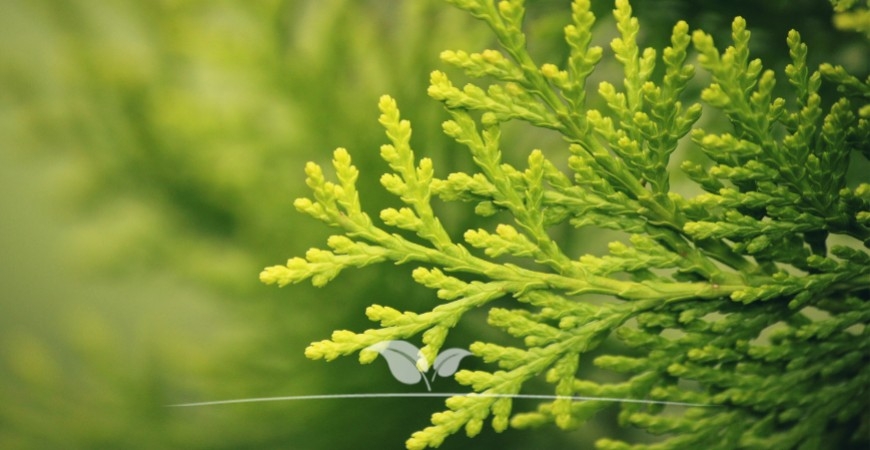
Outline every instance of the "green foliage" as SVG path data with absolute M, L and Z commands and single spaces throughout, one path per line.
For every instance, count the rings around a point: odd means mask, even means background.
M 870 2 L 865 1 L 863 5 L 857 0 L 830 0 L 836 12 L 834 18 L 834 22 L 837 28 L 854 31 L 861 32 L 870 38 Z
M 364 211 L 355 184 L 359 174 L 346 150 L 337 149 L 332 160 L 337 181 L 328 181 L 319 165 L 309 163 L 305 170 L 314 197 L 297 199 L 297 209 L 342 231 L 328 239 L 329 250 L 317 249 L 260 273 L 261 281 L 281 286 L 309 279 L 318 287 L 330 282 L 344 269 L 389 261 L 414 265 L 413 280 L 436 291 L 441 303 L 423 314 L 373 304 L 365 314 L 381 326 L 359 333 L 343 330 L 307 348 L 308 358 L 329 360 L 359 352 L 361 363 L 374 359 L 364 348 L 382 341 L 423 336 L 422 365 L 429 365 L 466 312 L 512 297 L 511 307 L 489 307 L 488 323 L 518 339 L 514 344 L 471 343 L 471 353 L 496 366 L 492 371 L 459 371 L 455 379 L 480 394 L 449 398 L 446 411 L 432 415 L 432 426 L 416 433 L 405 443 L 410 450 L 436 446 L 463 428 L 470 437 L 480 432 L 487 417 L 496 431 L 553 424 L 564 429 L 577 427 L 609 403 L 569 398 L 583 396 L 686 402 L 702 405 L 675 412 L 657 403 L 620 403 L 619 423 L 664 436 L 656 444 L 632 444 L 615 439 L 598 440 L 597 448 L 839 448 L 867 441 L 870 412 L 865 401 L 870 387 L 870 252 L 870 183 L 847 177 L 854 159 L 870 157 L 869 84 L 830 64 L 815 70 L 807 65 L 807 47 L 795 30 L 786 39 L 791 61 L 784 74 L 790 90 L 787 98 L 774 97 L 777 74 L 749 55 L 750 34 L 742 17 L 733 20 L 731 45 L 721 51 L 711 36 L 680 21 L 674 26 L 669 46 L 661 50 L 638 47 L 639 24 L 627 0 L 617 0 L 613 14 L 619 34 L 611 43 L 612 56 L 591 43 L 594 18 L 588 0 L 573 1 L 570 23 L 563 30 L 570 54 L 563 65 L 537 63 L 527 49 L 522 1 L 449 0 L 489 26 L 502 49 L 471 53 L 448 50 L 441 59 L 473 78 L 488 79 L 488 85 L 454 86 L 445 72 L 433 71 L 428 95 L 444 104 L 450 116 L 442 131 L 469 150 L 477 171 L 438 178 L 430 158 L 417 158 L 411 147 L 411 128 L 389 96 L 380 98 L 380 120 L 390 141 L 380 151 L 391 170 L 379 180 L 404 206 L 380 211 L 381 226 Z M 559 132 L 571 153 L 567 160 L 553 160 L 546 149 L 530 151 L 525 169 L 506 163 L 501 126 L 514 120 Z M 578 233 L 602 228 L 620 231 L 626 240 L 611 242 L 608 255 L 572 255 L 553 235 L 554 226 L 566 223 Z M 468 229 L 458 241 L 433 212 L 433 199 L 473 204 L 476 213 L 499 221 L 495 229 Z M 529 412 L 514 412 L 511 396 L 541 373 L 558 398 Z M 673 191 L 668 168 L 676 151 L 689 145 L 701 150 L 706 160 L 684 159 L 680 169 L 705 192 L 690 196 Z M 594 105 L 586 86 L 598 63 L 611 56 L 623 67 L 622 83 L 599 82 Z M 690 47 L 698 53 L 698 64 L 710 75 L 697 104 L 686 93 L 696 74 Z M 588 364 L 623 376 L 605 382 L 580 376 L 577 369 Z M 730 131 L 698 125 L 702 112 L 728 120 Z M 841 88 L 841 98 L 822 98 L 819 92 L 824 77 Z M 588 353 L 613 338 L 625 349 L 589 358 Z M 610 302 L 591 301 L 593 294 L 610 296 Z

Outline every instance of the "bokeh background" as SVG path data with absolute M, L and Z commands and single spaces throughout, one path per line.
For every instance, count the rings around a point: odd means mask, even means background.
M 429 71 L 441 67 L 437 54 L 444 49 L 480 50 L 494 45 L 484 25 L 441 2 L 426 0 L 97 1 L 93 0 L 0 0 L 0 448 L 9 449 L 243 449 L 401 448 L 406 437 L 427 425 L 430 413 L 443 409 L 443 399 L 324 400 L 167 409 L 168 404 L 251 397 L 374 392 L 421 392 L 425 387 L 398 385 L 381 361 L 362 367 L 351 357 L 327 364 L 304 359 L 304 347 L 339 328 L 364 330 L 364 307 L 375 302 L 421 312 L 433 306 L 434 294 L 410 282 L 409 268 L 388 265 L 347 272 L 322 290 L 303 285 L 279 289 L 259 284 L 258 271 L 324 243 L 330 229 L 294 211 L 292 200 L 307 194 L 302 169 L 308 160 L 327 165 L 334 147 L 348 147 L 362 173 L 360 191 L 370 213 L 396 203 L 376 183 L 386 168 L 377 153 L 385 139 L 377 121 L 377 97 L 387 93 L 397 98 L 404 116 L 413 121 L 417 154 L 433 157 L 440 177 L 469 165 L 462 150 L 439 133 L 446 113 L 425 95 Z M 734 14 L 748 18 L 758 55 L 775 68 L 784 65 L 786 31 L 798 27 L 810 45 L 811 57 L 844 63 L 859 74 L 867 74 L 866 42 L 858 35 L 833 30 L 831 8 L 824 0 L 712 2 L 635 0 L 634 6 L 642 20 L 645 44 L 661 46 L 678 18 L 725 38 Z M 574 432 L 485 432 L 473 442 L 461 435 L 448 440 L 442 448 L 587 448 L 591 439 L 612 432 L 614 413 Z M 532 51 L 543 61 L 564 61 L 566 50 L 559 35 L 567 19 L 567 1 L 528 1 Z M 565 149 L 556 136 L 509 129 L 507 159 L 521 159 L 534 147 Z M 448 340 L 448 346 L 464 346 L 475 339 L 501 339 L 484 325 L 483 313 L 475 315 Z M 594 2 L 604 46 L 613 35 L 608 1 Z M 465 209 L 444 207 L 452 227 L 461 231 L 475 220 Z M 432 387 L 442 393 L 463 388 L 441 378 Z M 619 80 L 619 71 L 607 66 L 597 76 Z M 577 245 L 597 240 L 587 235 Z M 518 401 L 518 409 L 534 407 Z

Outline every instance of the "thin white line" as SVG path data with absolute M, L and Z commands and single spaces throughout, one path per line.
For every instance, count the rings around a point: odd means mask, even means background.
M 595 401 L 667 405 L 680 406 L 686 406 L 709 407 L 718 405 L 671 401 L 598 397 L 574 396 L 537 395 L 531 394 L 488 394 L 466 393 L 358 393 L 356 394 L 330 394 L 249 398 L 213 401 L 187 403 L 167 405 L 169 407 L 190 407 L 250 403 L 284 401 L 307 400 L 342 399 L 379 398 L 445 398 L 457 396 L 528 399 L 541 399 L 546 400 L 569 399 L 575 401 Z

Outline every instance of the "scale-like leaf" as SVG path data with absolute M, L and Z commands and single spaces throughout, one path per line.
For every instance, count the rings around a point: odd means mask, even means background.
M 419 351 L 417 347 L 412 344 L 405 341 L 397 340 L 385 341 L 368 347 L 367 350 L 377 351 L 387 362 L 389 368 L 395 379 L 405 384 L 416 384 L 420 382 L 423 377 L 421 372 L 416 367 L 417 356 Z

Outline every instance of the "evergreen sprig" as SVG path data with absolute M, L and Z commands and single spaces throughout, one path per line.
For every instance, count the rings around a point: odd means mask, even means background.
M 359 333 L 342 330 L 306 349 L 308 358 L 329 360 L 358 352 L 361 363 L 371 362 L 378 354 L 366 348 L 380 342 L 422 336 L 420 370 L 430 367 L 449 333 L 467 311 L 509 296 L 517 302 L 513 308 L 490 307 L 488 323 L 523 341 L 521 348 L 476 341 L 469 350 L 497 370 L 457 372 L 456 380 L 481 395 L 455 396 L 446 401 L 447 410 L 432 416 L 432 426 L 413 434 L 406 444 L 409 449 L 436 447 L 463 427 L 469 436 L 477 435 L 488 417 L 496 431 L 552 424 L 564 429 L 576 427 L 610 403 L 602 400 L 576 401 L 576 396 L 649 400 L 654 403 L 622 403 L 619 422 L 665 436 L 658 444 L 640 445 L 607 438 L 597 442 L 598 449 L 681 448 L 829 448 L 868 439 L 870 371 L 870 183 L 846 180 L 851 160 L 870 154 L 870 79 L 861 81 L 842 68 L 824 64 L 816 71 L 807 66 L 807 47 L 794 30 L 786 40 L 791 60 L 784 74 L 791 93 L 787 99 L 773 97 L 778 75 L 749 54 L 750 33 L 739 16 L 732 24 L 732 44 L 722 51 L 710 36 L 681 22 L 674 26 L 670 46 L 660 51 L 638 47 L 639 24 L 627 0 L 616 0 L 614 14 L 619 35 L 611 44 L 612 55 L 625 69 L 621 86 L 602 81 L 596 89 L 604 109 L 587 105 L 587 79 L 606 52 L 591 45 L 594 20 L 588 0 L 575 0 L 564 37 L 571 51 L 564 66 L 536 63 L 526 48 L 523 1 L 448 0 L 490 26 L 503 50 L 443 52 L 442 59 L 471 77 L 489 79 L 489 87 L 455 87 L 445 72 L 432 72 L 429 95 L 444 104 L 451 117 L 442 130 L 469 150 L 478 171 L 435 178 L 432 160 L 416 158 L 411 146 L 411 127 L 390 97 L 380 99 L 381 121 L 390 143 L 380 149 L 391 170 L 379 180 L 405 206 L 381 210 L 379 226 L 363 211 L 355 185 L 358 173 L 345 149 L 336 150 L 333 162 L 337 182 L 327 181 L 321 168 L 311 162 L 305 169 L 314 197 L 296 200 L 297 209 L 343 231 L 327 240 L 330 250 L 317 249 L 261 272 L 261 281 L 281 286 L 310 279 L 315 286 L 325 285 L 344 269 L 389 261 L 414 264 L 413 280 L 434 290 L 443 302 L 423 314 L 373 304 L 365 314 L 381 326 Z M 562 133 L 570 152 L 567 175 L 540 150 L 531 150 L 524 168 L 505 163 L 499 125 L 518 120 Z M 432 209 L 432 198 L 472 203 L 479 216 L 507 213 L 512 223 L 466 231 L 460 241 L 450 235 Z M 610 243 L 608 255 L 571 255 L 547 230 L 565 221 L 576 229 L 608 228 L 625 232 L 628 239 Z M 691 144 L 700 149 L 709 161 L 682 161 L 681 169 L 705 192 L 688 198 L 671 190 L 668 166 L 677 147 Z M 619 339 L 632 352 L 599 356 L 588 362 L 626 378 L 618 383 L 578 378 L 582 356 L 608 339 Z M 541 373 L 557 398 L 530 412 L 514 413 L 511 397 Z M 688 60 L 691 45 L 711 79 L 695 104 L 685 94 L 697 70 Z M 726 132 L 704 130 L 696 124 L 704 109 L 721 111 L 732 127 Z M 825 78 L 840 87 L 841 98 L 822 100 L 819 88 Z M 658 401 L 703 404 L 670 415 Z M 612 296 L 612 303 L 586 302 L 588 293 Z M 464 281 L 447 273 L 465 273 L 474 281 Z M 684 389 L 682 381 L 696 382 L 698 389 Z

